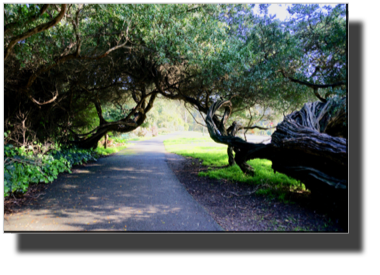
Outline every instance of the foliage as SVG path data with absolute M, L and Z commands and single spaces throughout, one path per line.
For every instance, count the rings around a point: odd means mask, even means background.
M 5 162 L 4 163 L 4 196 L 6 197 L 14 193 L 26 193 L 30 183 L 49 183 L 57 179 L 58 174 L 65 172 L 71 173 L 71 168 L 75 165 L 79 165 L 91 161 L 96 161 L 101 156 L 113 154 L 133 145 L 132 143 L 108 148 L 107 149 L 100 147 L 95 150 L 82 149 L 74 147 L 67 147 L 56 144 L 54 149 L 45 154 L 37 154 L 33 152 L 32 148 L 16 147 L 8 143 L 4 147 Z M 127 142 L 128 140 L 120 138 L 115 138 L 118 143 Z
M 267 15 L 267 5 L 260 5 L 261 14 L 252 13 L 254 5 L 215 4 L 61 4 L 4 4 L 4 44 L 7 49 L 13 41 L 30 30 L 48 23 L 64 10 L 64 16 L 54 26 L 29 36 L 15 44 L 4 64 L 5 126 L 14 145 L 25 145 L 26 140 L 43 142 L 48 138 L 67 143 L 73 143 L 84 148 L 95 148 L 102 137 L 109 132 L 128 133 L 139 127 L 150 127 L 157 121 L 166 128 L 185 129 L 187 121 L 183 122 L 181 109 L 163 108 L 161 112 L 152 110 L 158 96 L 184 102 L 195 111 L 205 114 L 212 103 L 221 98 L 231 98 L 237 111 L 257 106 L 287 113 L 293 111 L 314 96 L 322 98 L 336 96 L 341 97 L 346 94 L 346 9 L 344 5 L 320 9 L 318 5 L 293 5 L 289 10 L 294 18 L 283 22 Z M 189 125 L 189 130 L 202 127 Z
M 30 183 L 49 183 L 56 179 L 59 173 L 66 172 L 71 173 L 71 167 L 74 165 L 78 165 L 90 161 L 96 161 L 98 155 L 93 151 L 74 148 L 65 148 L 59 147 L 47 154 L 34 154 L 31 148 L 26 148 L 23 146 L 18 148 L 8 143 L 4 148 L 5 161 L 4 162 L 4 196 L 6 197 L 15 192 L 25 193 L 27 190 Z
M 63 148 L 52 153 L 53 158 L 56 159 L 64 158 L 68 160 L 69 165 L 80 165 L 89 161 L 96 161 L 96 154 L 91 150 L 80 149 L 78 148 L 72 147 L 70 148 Z
M 317 84 L 324 84 L 333 83 L 346 80 L 347 73 L 346 68 L 346 9 L 345 5 L 340 4 L 332 8 L 328 5 L 323 8 L 316 4 L 308 5 L 294 5 L 288 9 L 289 13 L 294 16 L 288 23 L 287 27 L 293 29 L 295 33 L 293 38 L 298 42 L 295 50 L 300 55 L 300 65 L 298 69 L 295 73 L 295 77 L 298 77 L 303 80 Z M 334 91 L 330 92 L 341 95 L 345 94 L 345 89 L 338 88 Z
M 183 119 L 183 115 L 186 110 L 183 105 L 179 102 L 171 101 L 165 99 L 159 98 L 155 101 L 155 105 L 152 109 L 147 116 L 146 122 L 141 126 L 150 127 L 155 125 L 159 128 L 164 128 L 169 129 L 173 131 L 177 131 L 185 129 L 185 124 Z

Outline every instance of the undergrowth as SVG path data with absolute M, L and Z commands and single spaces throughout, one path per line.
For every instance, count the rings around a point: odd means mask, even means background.
M 89 161 L 96 161 L 99 157 L 115 153 L 132 145 L 133 144 L 126 144 L 119 146 L 107 148 L 107 149 L 99 147 L 95 150 L 89 149 L 81 149 L 74 147 L 66 147 L 56 144 L 51 147 L 49 151 L 42 153 L 36 153 L 35 148 L 28 146 L 15 147 L 10 144 L 4 145 L 4 198 L 16 193 L 25 193 L 28 189 L 30 183 L 49 183 L 57 179 L 59 173 L 66 172 L 71 173 L 71 169 L 73 165 L 80 165 Z

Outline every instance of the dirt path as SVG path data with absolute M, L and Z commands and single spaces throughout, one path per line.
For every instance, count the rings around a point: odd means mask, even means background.
M 45 194 L 12 214 L 5 214 L 4 231 L 151 231 L 218 231 L 223 230 L 203 208 L 192 198 L 167 165 L 165 149 L 162 141 L 172 135 L 143 141 L 112 156 L 100 159 L 96 162 L 74 169 L 72 174 L 62 174 L 45 190 Z
M 334 206 L 325 201 L 315 200 L 309 195 L 294 193 L 291 199 L 291 203 L 286 203 L 282 202 L 277 199 L 253 194 L 256 187 L 248 184 L 232 182 L 227 180 L 221 180 L 198 176 L 200 171 L 206 172 L 209 168 L 201 164 L 199 160 L 191 158 L 176 158 L 176 155 L 168 155 L 168 162 L 169 166 L 186 189 L 210 214 L 226 231 L 246 231 L 250 232 L 255 231 L 286 231 L 347 232 L 347 215 L 344 213 L 338 215 L 334 210 Z

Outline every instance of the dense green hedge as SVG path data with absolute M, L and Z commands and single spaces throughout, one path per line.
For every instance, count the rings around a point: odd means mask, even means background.
M 29 183 L 48 183 L 56 179 L 59 173 L 66 172 L 71 173 L 71 167 L 74 165 L 82 164 L 88 161 L 96 161 L 99 156 L 95 151 L 73 148 L 64 148 L 57 146 L 47 154 L 34 154 L 32 148 L 19 147 L 15 147 L 10 144 L 4 145 L 4 198 L 15 192 L 21 193 L 25 193 L 29 187 Z

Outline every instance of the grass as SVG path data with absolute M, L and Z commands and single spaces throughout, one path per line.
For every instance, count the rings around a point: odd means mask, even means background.
M 128 142 L 135 141 L 143 141 L 148 140 L 154 138 L 150 136 L 148 137 L 130 137 L 126 138 L 120 137 L 112 137 L 108 138 L 114 143 L 111 146 L 110 144 L 106 150 L 103 145 L 104 144 L 99 143 L 98 148 L 94 151 L 100 155 L 105 156 L 116 153 L 131 146 L 135 144 Z
M 94 151 L 100 155 L 105 156 L 116 153 L 120 151 L 129 147 L 133 146 L 134 144 L 128 142 L 135 141 L 144 141 L 150 139 L 154 137 L 149 136 L 151 137 L 129 137 L 125 138 L 121 137 L 111 137 L 108 139 L 114 143 L 112 145 L 108 145 L 107 149 L 104 148 L 103 143 L 102 145 L 100 141 L 97 148 L 97 149 Z M 104 142 L 103 138 L 102 142 Z
M 110 137 L 109 139 L 117 143 L 126 143 L 132 141 L 139 141 L 148 140 L 152 138 L 153 137 L 129 137 L 125 138 L 121 137 Z M 102 141 L 104 141 L 103 139 Z
M 178 154 L 183 156 L 197 158 L 203 160 L 203 165 L 212 166 L 223 166 L 228 164 L 228 158 L 226 154 L 227 150 L 227 145 L 216 144 L 211 138 L 207 137 L 202 137 L 200 138 L 176 138 L 168 139 L 164 141 L 165 147 L 167 151 Z
M 134 144 L 127 144 L 125 145 L 117 146 L 113 147 L 109 147 L 106 149 L 103 147 L 99 147 L 94 151 L 100 155 L 105 156 L 116 153 L 122 150 L 128 148 L 126 147 L 130 147 Z
M 133 137 L 135 138 L 130 138 L 125 141 L 139 141 L 148 140 L 154 137 Z
M 116 153 L 131 146 L 135 144 L 128 142 L 135 141 L 142 141 L 151 139 L 153 137 L 136 137 L 130 138 L 114 137 L 110 137 L 109 140 L 110 140 L 114 143 L 111 146 L 110 144 L 106 150 L 103 145 L 100 142 L 95 152 L 100 155 L 105 156 Z
M 122 146 L 114 147 L 110 147 L 105 149 L 104 147 L 99 147 L 94 151 L 100 155 L 104 156 L 108 155 L 113 154 L 122 150 L 130 146 L 128 145 L 124 145 Z
M 164 140 L 165 147 L 167 151 L 187 157 L 197 158 L 201 160 L 203 165 L 209 166 L 208 172 L 200 172 L 198 176 L 208 177 L 218 179 L 223 179 L 250 184 L 262 184 L 261 188 L 257 192 L 257 194 L 271 197 L 275 197 L 284 202 L 289 203 L 288 196 L 289 192 L 305 190 L 305 186 L 299 181 L 280 173 L 275 173 L 271 167 L 271 161 L 264 159 L 255 159 L 247 162 L 255 169 L 255 176 L 245 175 L 237 165 L 224 168 L 217 168 L 228 165 L 227 146 L 215 143 L 211 138 L 207 137 L 193 138 L 179 137 L 171 139 Z

